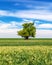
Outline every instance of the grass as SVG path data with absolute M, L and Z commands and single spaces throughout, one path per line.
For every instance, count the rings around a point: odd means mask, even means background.
M 0 65 L 52 65 L 52 39 L 40 39 L 42 38 L 38 39 L 31 39 L 27 40 L 14 38 L 0 38 Z
M 10 47 L 6 46 L 2 46 L 1 48 L 0 46 L 0 65 L 52 65 L 52 46 L 8 46 Z
M 51 46 L 52 44 L 52 39 L 40 39 L 42 38 L 38 39 L 31 39 L 27 40 L 14 38 L 6 38 L 8 39 L 4 38 L 2 39 L 1 37 L 0 39 L 0 46 L 28 46 L 41 45 L 45 45 L 43 46 L 47 45 L 45 46 Z

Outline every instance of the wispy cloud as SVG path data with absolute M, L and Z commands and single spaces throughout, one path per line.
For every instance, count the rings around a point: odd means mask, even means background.
M 41 24 L 36 28 L 42 28 L 47 29 L 45 28 L 49 29 L 52 28 L 52 24 Z
M 6 23 L 2 21 L 0 21 L 0 38 L 14 38 L 18 37 L 17 32 L 18 31 L 20 30 L 18 26 L 20 26 L 22 24 L 17 22 L 11 21 L 10 23 Z M 20 37 L 20 36 L 19 35 L 19 37 Z
M 0 21 L 0 33 L 11 33 L 15 32 L 19 30 L 19 27 L 17 27 L 21 25 L 21 24 L 17 22 L 13 21 L 9 22 L 11 23 L 6 23 L 2 21 Z
M 6 11 L 0 10 L 0 16 L 9 16 L 22 18 L 30 18 L 39 19 L 43 20 L 52 21 L 52 12 L 50 12 L 46 10 L 27 10 L 23 11 L 22 9 L 22 11 L 18 11 L 14 12 Z
M 25 6 L 28 8 L 36 10 L 36 9 L 41 10 L 50 10 L 50 9 L 52 6 L 52 2 L 47 2 L 37 1 L 33 1 L 31 2 L 25 3 Z

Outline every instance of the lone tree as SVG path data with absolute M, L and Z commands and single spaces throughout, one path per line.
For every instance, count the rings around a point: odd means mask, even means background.
M 28 39 L 30 37 L 34 37 L 36 33 L 36 26 L 35 28 L 34 23 L 24 23 L 23 25 L 22 23 L 23 29 L 19 31 L 18 30 L 18 35 L 19 35 L 25 38 L 26 39 Z

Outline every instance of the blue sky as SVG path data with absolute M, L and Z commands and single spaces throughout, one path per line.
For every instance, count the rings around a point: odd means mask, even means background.
M 17 31 L 18 31 L 23 28 L 22 27 L 21 25 L 26 22 L 32 22 L 36 23 L 34 24 L 36 27 L 36 38 L 52 38 L 52 1 L 50 0 L 1 0 L 0 3 L 0 38 L 13 38 L 20 37 L 17 35 Z

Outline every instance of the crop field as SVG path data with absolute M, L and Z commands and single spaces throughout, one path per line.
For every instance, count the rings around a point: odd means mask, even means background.
M 11 38 L 7 39 L 9 38 L 5 39 L 4 38 L 2 39 L 1 37 L 0 42 L 0 46 L 31 46 L 38 45 L 42 45 L 51 46 L 52 44 L 52 39 L 30 39 L 28 40 L 20 39 L 14 38 L 16 39 L 13 38 L 9 39 Z
M 14 38 L 16 39 L 13 38 L 9 39 L 11 38 L 7 39 L 9 38 L 5 39 L 7 38 L 3 39 L 5 38 L 2 39 L 1 37 L 0 42 L 0 65 L 52 65 L 52 39 L 31 39 L 27 40 L 21 39 Z
M 3 46 L 1 47 L 0 45 L 0 65 L 52 65 L 52 46 Z

